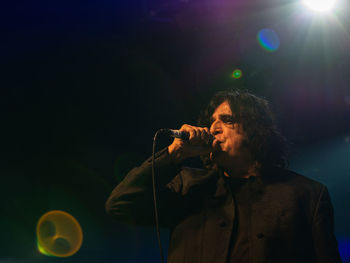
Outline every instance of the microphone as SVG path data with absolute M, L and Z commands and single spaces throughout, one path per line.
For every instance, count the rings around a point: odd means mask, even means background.
M 173 137 L 174 138 L 178 138 L 183 140 L 188 141 L 189 139 L 190 134 L 187 132 L 178 130 L 170 129 L 165 129 L 165 131 L 168 135 L 169 136 Z
M 170 129 L 163 129 L 163 133 L 164 132 L 169 136 L 174 138 L 178 138 L 184 140 L 184 141 L 188 141 L 190 136 L 191 135 L 187 132 L 178 130 Z M 210 134 L 210 138 L 209 139 L 206 143 L 211 145 L 215 138 L 214 136 Z

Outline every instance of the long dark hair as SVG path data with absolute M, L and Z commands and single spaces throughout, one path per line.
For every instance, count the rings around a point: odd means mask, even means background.
M 233 116 L 234 120 L 242 125 L 246 138 L 245 142 L 255 161 L 259 162 L 263 167 L 270 166 L 275 166 L 284 167 L 288 166 L 287 149 L 287 143 L 285 139 L 281 134 L 277 128 L 273 114 L 266 99 L 260 98 L 246 91 L 234 90 L 227 90 L 216 93 L 205 110 L 201 114 L 198 121 L 198 125 L 202 127 L 210 127 L 211 124 L 210 119 L 216 108 L 225 101 L 229 103 Z M 209 158 L 209 155 L 201 157 L 205 166 L 210 167 L 212 164 Z

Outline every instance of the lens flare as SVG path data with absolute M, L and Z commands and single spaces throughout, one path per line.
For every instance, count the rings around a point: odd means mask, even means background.
M 278 49 L 280 45 L 280 41 L 278 36 L 274 30 L 265 28 L 259 31 L 257 35 L 257 40 L 261 47 L 265 50 L 269 52 L 274 52 Z
M 41 246 L 39 242 L 37 242 L 38 251 L 42 254 L 48 256 L 52 256 L 50 257 L 54 256 L 48 252 Z
M 232 77 L 235 79 L 240 79 L 242 76 L 242 71 L 239 69 L 235 69 L 232 74 Z
M 82 244 L 83 237 L 82 230 L 79 223 L 73 216 L 66 212 L 57 210 L 53 210 L 45 214 L 39 219 L 36 230 L 37 238 L 37 244 L 39 252 L 43 254 L 43 255 L 59 257 L 67 257 L 71 256 L 77 252 L 80 248 Z

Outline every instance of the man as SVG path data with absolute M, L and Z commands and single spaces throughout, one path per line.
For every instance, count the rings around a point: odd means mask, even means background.
M 200 119 L 199 126 L 183 125 L 180 130 L 190 133 L 189 140 L 174 139 L 173 143 L 156 155 L 157 179 L 159 183 L 159 208 L 161 225 L 170 228 L 170 243 L 167 263 L 247 263 L 293 263 L 320 263 L 341 262 L 333 229 L 333 213 L 331 201 L 326 187 L 317 182 L 285 169 L 287 160 L 284 140 L 277 130 L 266 100 L 257 97 L 247 92 L 227 91 L 215 95 Z M 151 158 L 140 166 L 131 170 L 125 178 L 112 192 L 106 204 L 106 211 L 119 220 L 141 225 L 154 223 L 153 212 L 151 178 Z M 187 158 L 201 156 L 205 168 L 197 169 L 180 166 Z

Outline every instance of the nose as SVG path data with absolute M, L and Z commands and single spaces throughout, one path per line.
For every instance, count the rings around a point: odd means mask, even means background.
M 215 121 L 211 124 L 210 129 L 210 133 L 215 136 L 216 135 L 222 133 L 222 129 L 219 121 Z

